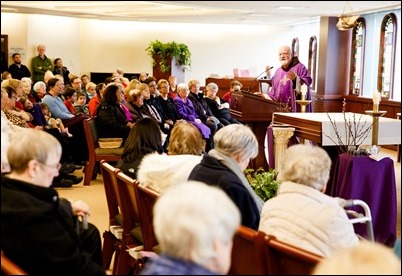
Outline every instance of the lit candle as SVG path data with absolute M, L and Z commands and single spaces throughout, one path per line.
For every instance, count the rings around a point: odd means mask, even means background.
M 373 94 L 373 110 L 374 112 L 378 112 L 379 110 L 379 104 L 381 100 L 381 93 L 376 91 Z
M 302 100 L 305 100 L 306 99 L 307 89 L 307 85 L 305 84 L 304 83 L 301 87 L 301 92 Z

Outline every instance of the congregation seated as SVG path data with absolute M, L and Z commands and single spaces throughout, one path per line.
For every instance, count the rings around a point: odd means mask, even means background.
M 130 131 L 134 124 L 126 119 L 126 115 L 119 105 L 121 101 L 123 96 L 123 88 L 114 83 L 110 83 L 105 90 L 104 97 L 101 103 L 97 108 L 97 113 L 96 123 L 98 134 L 100 138 L 123 138 L 123 141 L 125 141 L 129 135 Z
M 31 92 L 32 96 L 35 98 L 35 102 L 41 102 L 43 98 L 46 94 L 46 83 L 45 83 L 42 81 L 37 81 L 33 86 L 33 88 Z
M 159 256 L 148 261 L 140 274 L 145 275 L 224 275 L 228 273 L 231 262 L 231 253 L 234 234 L 240 223 L 240 217 L 239 210 L 222 190 L 199 182 L 189 181 L 177 185 L 169 189 L 159 197 L 155 204 L 153 222 L 155 234 L 160 246 L 161 252 Z
M 200 81 L 193 79 L 195 80 L 190 80 L 188 84 L 188 88 L 190 92 L 188 95 L 188 99 L 190 99 L 194 106 L 196 114 L 201 121 L 210 128 L 212 137 L 214 136 L 217 130 L 223 126 L 217 118 L 213 114 L 210 108 L 205 99 L 202 91 L 200 91 Z M 213 144 L 207 146 L 207 151 L 213 148 Z M 210 139 L 210 142 L 213 142 L 213 139 Z
M 28 122 L 33 120 L 33 116 L 29 113 L 16 107 L 16 103 L 18 98 L 16 91 L 12 86 L 4 86 L 6 87 L 2 87 L 2 91 L 8 96 L 4 98 L 4 106 L 2 106 L 2 110 L 4 113 L 7 119 L 14 125 L 24 128 L 29 128 L 32 126 L 28 124 Z M 8 99 L 7 101 L 5 100 Z
M 164 79 L 160 79 L 157 83 L 157 88 L 160 94 L 156 97 L 154 101 L 154 105 L 158 110 L 160 114 L 162 117 L 163 122 L 166 123 L 171 129 L 176 122 L 177 121 L 182 119 L 178 112 L 174 102 L 173 101 L 168 95 L 169 89 L 169 85 L 168 81 Z
M 123 153 L 120 160 L 116 166 L 129 176 L 136 180 L 138 168 L 143 158 L 148 154 L 152 153 L 156 153 L 160 154 L 163 152 L 162 145 L 162 137 L 163 133 L 161 132 L 157 123 L 153 118 L 146 117 L 138 120 L 132 128 L 126 141 L 125 141 Z
M 324 149 L 317 146 L 298 144 L 286 149 L 281 161 L 278 178 L 281 182 L 276 196 L 265 203 L 261 215 L 259 230 L 272 235 L 282 241 L 322 256 L 330 256 L 336 249 L 345 249 L 359 243 L 358 238 L 355 233 L 353 226 L 341 204 L 343 199 L 330 197 L 324 193 L 330 173 L 331 165 L 331 159 Z
M 177 77 L 173 75 L 170 75 L 168 79 L 169 87 L 169 91 L 168 96 L 173 99 L 179 96 L 178 94 L 177 87 L 178 83 L 177 82 Z
M 14 79 L 8 79 L 3 81 L 2 80 L 1 87 L 6 89 L 9 94 L 12 93 L 14 94 L 12 99 L 10 100 L 14 100 L 14 104 L 11 106 L 13 107 L 7 108 L 6 116 L 7 115 L 10 121 L 15 119 L 12 117 L 18 117 L 23 120 L 27 123 L 29 123 L 33 118 L 30 114 L 24 111 L 24 107 L 20 100 L 24 95 L 23 88 L 23 84 L 20 80 Z M 17 116 L 10 116 L 8 115 L 13 114 Z
M 242 84 L 237 80 L 232 80 L 230 84 L 230 90 L 223 95 L 222 98 L 224 100 L 230 104 L 228 105 L 231 105 L 232 95 L 233 92 L 236 91 L 240 92 L 242 87 Z
M 91 116 L 96 116 L 96 110 L 98 105 L 100 104 L 103 97 L 106 86 L 104 83 L 98 83 L 96 86 L 95 91 L 96 89 L 96 96 L 89 100 L 88 106 L 89 112 Z
M 25 97 L 29 99 L 32 103 L 35 103 L 37 101 L 31 93 L 32 85 L 32 80 L 30 78 L 24 77 L 21 80 L 21 84 L 23 93 L 23 97 Z
M 132 89 L 132 90 L 128 92 L 128 95 L 127 100 L 125 104 L 129 111 L 132 117 L 134 122 L 138 121 L 139 119 L 147 117 L 152 118 L 152 116 L 149 112 L 149 111 L 144 105 L 143 97 L 142 96 L 142 92 L 138 89 Z
M 21 130 L 28 129 L 32 126 L 36 129 L 46 131 L 57 139 L 62 146 L 62 159 L 63 165 L 60 169 L 60 175 L 54 179 L 53 187 L 59 186 L 70 187 L 74 184 L 78 184 L 83 178 L 67 174 L 74 171 L 76 168 L 66 163 L 71 162 L 71 148 L 69 142 L 63 137 L 62 133 L 57 130 L 55 131 L 46 127 L 47 125 L 46 120 L 45 120 L 40 107 L 38 103 L 34 104 L 36 108 L 35 112 L 35 116 L 31 115 L 34 118 L 38 117 L 39 121 L 37 126 L 33 120 L 32 124 L 28 125 L 25 120 L 15 114 L 10 113 L 7 111 L 15 106 L 15 91 L 10 85 L 2 89 L 2 96 L 1 100 L 2 106 L 2 130 L 8 139 Z M 31 102 L 25 98 L 21 98 L 21 102 L 29 104 Z
M 243 172 L 246 169 L 251 158 L 255 158 L 258 153 L 258 144 L 256 136 L 249 127 L 241 124 L 232 124 L 222 128 L 215 133 L 214 140 L 215 148 L 204 154 L 200 164 L 196 165 L 190 174 L 189 179 L 203 182 L 213 186 L 217 186 L 223 189 L 228 196 L 232 199 L 241 212 L 241 224 L 253 229 L 258 229 L 260 214 L 263 204 L 262 200 L 252 189 Z
M 203 140 L 201 134 L 196 127 L 189 123 L 185 122 L 177 122 L 173 128 L 172 131 L 168 146 L 168 154 L 160 154 L 156 153 L 150 154 L 144 157 L 139 167 L 137 177 L 141 185 L 151 188 L 160 193 L 164 192 L 168 188 L 183 182 L 187 180 L 191 171 L 196 165 L 200 163 L 205 147 L 205 140 Z
M 42 102 L 47 104 L 51 113 L 53 117 L 61 119 L 65 127 L 67 127 L 72 135 L 72 144 L 74 145 L 72 153 L 73 159 L 75 163 L 80 164 L 88 159 L 88 150 L 83 126 L 83 122 L 88 116 L 83 114 L 76 116 L 68 110 L 62 99 L 60 95 L 64 90 L 63 78 L 55 78 L 55 77 L 48 80 L 48 84 L 49 90 L 42 100 Z
M 216 83 L 210 82 L 206 87 L 206 98 L 205 96 L 206 101 L 215 117 L 217 117 L 219 120 L 223 125 L 236 124 L 240 124 L 240 122 L 236 119 L 231 116 L 230 111 L 230 106 L 228 102 L 217 96 L 218 89 L 219 89 Z
M 197 129 L 201 132 L 204 139 L 208 140 L 211 136 L 211 131 L 201 120 L 198 116 L 195 110 L 193 103 L 188 98 L 189 91 L 187 86 L 184 82 L 177 85 L 177 94 L 178 96 L 173 99 L 173 101 L 180 116 L 186 121 L 192 124 L 197 127 Z
M 144 113 L 148 116 L 154 118 L 158 123 L 160 127 L 162 132 L 163 132 L 169 136 L 171 129 L 169 125 L 163 122 L 162 117 L 158 110 L 154 105 L 154 98 L 151 98 L 150 90 L 149 86 L 145 83 L 139 83 L 141 84 L 137 84 L 136 89 L 137 89 L 141 92 L 142 100 L 143 98 L 143 103 Z

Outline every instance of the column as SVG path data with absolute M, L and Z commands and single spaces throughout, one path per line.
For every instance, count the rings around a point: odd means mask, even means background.
M 289 138 L 293 136 L 295 129 L 296 128 L 290 127 L 273 127 L 274 144 L 275 160 L 275 169 L 279 171 L 279 165 L 285 150 L 286 150 L 287 146 L 288 146 Z

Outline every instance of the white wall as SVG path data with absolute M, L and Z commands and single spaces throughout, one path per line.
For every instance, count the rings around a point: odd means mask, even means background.
M 91 72 L 112 72 L 119 66 L 126 72 L 139 72 L 144 71 L 152 73 L 151 59 L 147 54 L 145 49 L 150 41 L 157 39 L 163 42 L 174 41 L 187 44 L 192 54 L 192 67 L 185 75 L 186 81 L 194 78 L 199 79 L 202 84 L 211 73 L 222 76 L 233 75 L 233 68 L 250 69 L 251 75 L 256 75 L 264 70 L 266 64 L 271 64 L 275 67 L 279 66 L 277 51 L 278 47 L 283 44 L 290 45 L 293 37 L 288 35 L 289 28 L 275 28 L 263 26 L 207 24 L 191 24 L 130 22 L 87 19 L 79 19 L 67 17 L 1 13 L 1 34 L 8 34 L 10 54 L 13 47 L 24 47 L 26 55 L 23 59 L 23 63 L 30 67 L 30 60 L 37 54 L 36 45 L 43 43 L 47 48 L 46 55 L 52 59 L 59 57 L 63 59 L 64 64 L 70 71 L 81 75 Z

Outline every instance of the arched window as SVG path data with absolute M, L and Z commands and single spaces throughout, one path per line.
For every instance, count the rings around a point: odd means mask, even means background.
M 308 69 L 312 78 L 312 82 L 311 89 L 314 90 L 315 90 L 316 81 L 316 77 L 317 59 L 317 40 L 316 36 L 311 36 L 309 42 L 309 48 L 308 65 Z
M 357 25 L 353 28 L 352 37 L 351 62 L 350 74 L 349 94 L 362 95 L 363 87 L 363 78 L 364 58 L 365 42 L 366 34 L 365 36 L 366 26 L 364 18 L 359 18 L 357 21 Z
M 380 43 L 379 52 L 379 60 L 377 82 L 377 88 L 380 93 L 381 91 L 381 96 L 387 98 L 392 99 L 393 95 L 394 72 L 395 64 L 396 40 L 397 27 L 396 23 L 396 18 L 395 14 L 392 13 L 385 15 L 381 25 Z
M 293 56 L 298 56 L 299 50 L 299 42 L 298 38 L 293 38 L 292 43 L 292 48 Z

